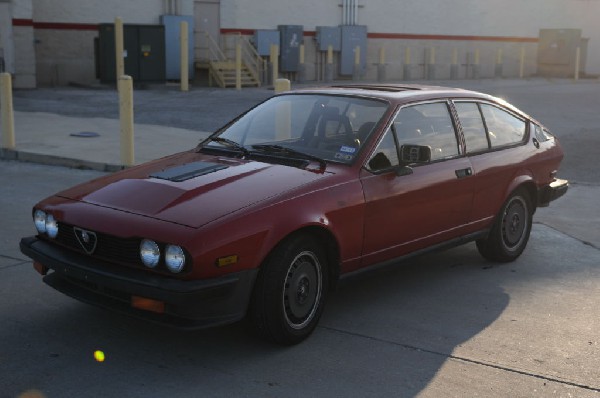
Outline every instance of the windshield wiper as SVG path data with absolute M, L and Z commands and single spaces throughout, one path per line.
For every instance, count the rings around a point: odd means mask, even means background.
M 294 157 L 303 159 L 307 160 L 311 160 L 319 163 L 321 169 L 326 169 L 326 161 L 319 157 L 309 154 L 290 148 L 279 145 L 273 144 L 257 144 L 252 146 L 252 148 L 261 151 L 277 154 L 281 154 L 290 155 Z
M 240 144 L 235 141 L 225 138 L 217 136 L 218 137 L 208 137 L 202 144 L 213 141 L 223 145 L 228 148 L 236 151 L 241 152 L 244 157 L 248 157 L 251 153 L 244 146 Z

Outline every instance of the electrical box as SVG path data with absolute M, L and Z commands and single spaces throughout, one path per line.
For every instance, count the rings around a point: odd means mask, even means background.
M 334 27 L 322 26 L 316 26 L 316 34 L 317 50 L 322 52 L 327 51 L 329 46 L 332 45 L 332 50 L 337 52 L 341 51 L 341 30 L 339 26 Z
M 278 29 L 280 33 L 280 57 L 279 68 L 281 72 L 297 72 L 299 68 L 299 52 L 300 46 L 303 42 L 303 25 L 279 25 Z
M 188 72 L 190 80 L 194 78 L 194 16 L 161 15 L 160 20 L 165 28 L 165 56 L 166 80 L 180 80 L 181 76 L 181 59 L 180 25 L 183 20 L 188 23 Z
M 580 48 L 580 72 L 582 72 L 585 65 L 587 50 L 587 39 L 582 38 L 582 31 L 579 29 L 541 29 L 539 34 L 538 55 L 538 74 L 547 77 L 572 77 L 575 71 L 577 48 Z
M 341 25 L 341 50 L 340 75 L 353 75 L 354 72 L 355 56 L 356 47 L 360 47 L 360 74 L 364 73 L 366 66 L 367 38 L 367 26 L 351 25 Z
M 134 82 L 165 82 L 165 30 L 163 25 L 139 25 L 127 24 L 123 26 L 124 44 L 124 64 L 125 74 L 131 76 Z M 116 65 L 114 24 L 100 24 L 96 58 L 97 56 L 97 75 L 102 83 L 114 83 L 116 79 Z
M 263 29 L 255 31 L 254 39 L 254 43 L 260 56 L 270 56 L 270 51 L 271 45 L 274 44 L 280 47 L 280 34 L 279 30 L 266 30 Z

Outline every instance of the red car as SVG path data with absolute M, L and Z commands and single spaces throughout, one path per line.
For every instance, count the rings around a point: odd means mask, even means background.
M 525 249 L 531 230 L 533 212 L 567 192 L 568 182 L 555 177 L 564 154 L 557 140 L 539 122 L 498 98 L 472 91 L 413 85 L 361 85 L 299 90 L 274 96 L 247 112 L 200 143 L 199 147 L 79 185 L 43 200 L 32 209 L 37 235 L 21 239 L 21 251 L 31 258 L 47 284 L 78 300 L 182 328 L 199 328 L 235 322 L 247 316 L 260 335 L 283 344 L 296 344 L 311 334 L 319 320 L 329 293 L 339 279 L 370 267 L 394 263 L 403 258 L 436 249 L 473 241 L 486 260 L 505 262 L 515 260 Z

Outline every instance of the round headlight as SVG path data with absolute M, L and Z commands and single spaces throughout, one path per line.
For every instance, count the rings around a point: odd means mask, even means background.
M 179 273 L 183 268 L 185 264 L 185 255 L 183 250 L 181 247 L 173 245 L 168 245 L 166 248 L 165 258 L 165 262 L 168 269 L 173 273 Z
M 57 222 L 53 216 L 49 214 L 48 214 L 46 218 L 45 225 L 46 232 L 47 234 L 50 238 L 54 238 L 57 236 L 58 232 L 58 226 Z
M 46 217 L 47 217 L 46 213 L 40 210 L 36 210 L 34 213 L 33 217 L 35 226 L 37 231 L 41 234 L 46 232 Z
M 150 268 L 154 268 L 158 265 L 160 258 L 160 251 L 159 247 L 156 242 L 151 240 L 143 239 L 140 245 L 140 256 L 142 261 L 144 265 Z

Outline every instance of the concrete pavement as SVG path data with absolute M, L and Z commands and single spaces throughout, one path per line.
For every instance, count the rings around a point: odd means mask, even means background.
M 15 151 L 3 150 L 1 154 L 2 158 L 38 163 L 104 171 L 115 171 L 122 168 L 120 156 L 120 127 L 119 120 L 99 117 L 88 118 L 67 116 L 43 112 L 25 112 L 15 111 L 16 139 L 16 147 Z M 192 148 L 210 133 L 171 127 L 137 123 L 134 127 L 135 163 L 138 164 Z M 88 137 L 85 133 L 96 133 L 97 136 Z M 83 136 L 76 135 L 83 132 Z

